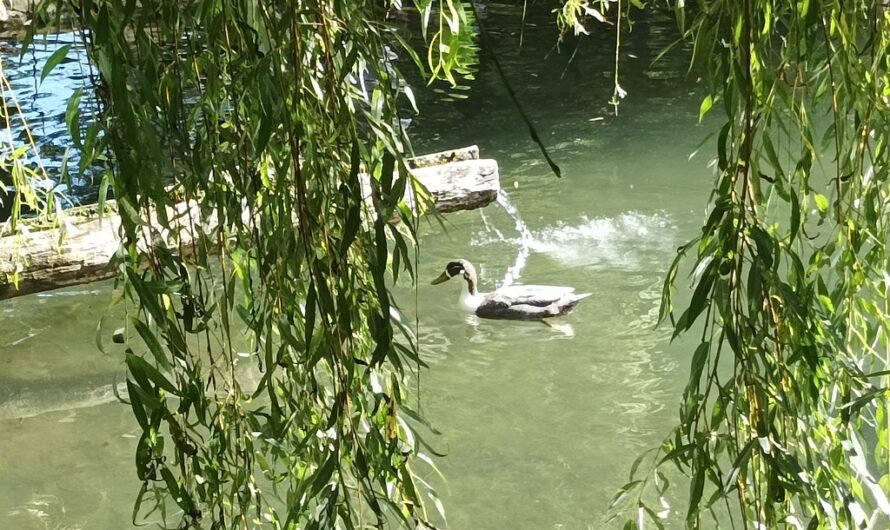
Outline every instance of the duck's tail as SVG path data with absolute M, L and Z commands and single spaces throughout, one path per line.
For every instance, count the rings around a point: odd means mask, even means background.
M 592 293 L 586 293 L 574 294 L 574 293 L 564 298 L 557 305 L 559 306 L 560 314 L 566 314 L 574 309 L 580 301 L 592 295 Z

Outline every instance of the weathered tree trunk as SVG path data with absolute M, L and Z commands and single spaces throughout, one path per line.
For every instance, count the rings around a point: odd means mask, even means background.
M 109 264 L 119 245 L 120 217 L 112 212 L 100 219 L 95 206 L 70 209 L 67 216 L 68 221 L 62 229 L 34 230 L 0 238 L 0 300 L 67 286 L 83 284 L 113 277 L 116 272 Z M 439 213 L 445 213 L 482 207 L 494 201 L 500 188 L 497 162 L 493 160 L 478 160 L 478 148 L 473 147 L 422 156 L 412 160 L 413 173 L 429 192 Z M 168 212 L 169 219 L 175 217 L 196 219 L 200 210 L 197 204 L 179 203 Z M 177 241 L 181 247 L 191 247 L 191 235 L 184 231 L 177 235 L 162 234 L 164 241 Z M 204 220 L 205 228 L 216 223 L 214 219 Z M 12 285 L 17 271 L 18 286 Z M 405 198 L 413 205 L 413 198 L 410 194 Z M 109 200 L 109 204 L 113 209 L 115 203 Z

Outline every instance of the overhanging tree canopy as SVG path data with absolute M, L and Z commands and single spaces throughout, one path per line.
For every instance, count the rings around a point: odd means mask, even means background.
M 148 494 L 177 503 L 183 525 L 242 527 L 267 519 L 272 526 L 355 526 L 390 514 L 410 522 L 426 520 L 409 463 L 414 450 L 409 427 L 399 416 L 399 371 L 416 359 L 408 329 L 395 320 L 384 277 L 410 270 L 411 215 L 397 201 L 411 180 L 393 174 L 407 149 L 397 119 L 399 78 L 386 52 L 400 40 L 382 24 L 384 9 L 364 2 L 274 2 L 268 5 L 211 2 L 74 3 L 90 39 L 108 104 L 86 153 L 113 152 L 110 180 L 124 208 L 127 240 L 120 258 L 124 291 L 140 304 L 130 323 L 149 356 L 128 355 L 132 407 L 144 431 L 136 461 Z M 646 485 L 667 486 L 660 465 L 674 462 L 689 478 L 688 526 L 697 527 L 708 510 L 746 526 L 883 527 L 890 509 L 890 417 L 886 408 L 890 343 L 887 153 L 890 19 L 885 1 L 703 1 L 672 4 L 693 47 L 694 67 L 707 73 L 708 92 L 700 108 L 703 116 L 721 107 L 727 116 L 716 138 L 714 194 L 701 236 L 683 247 L 667 279 L 663 309 L 678 334 L 693 331 L 699 337 L 676 431 L 651 461 L 641 460 L 622 495 L 640 515 L 661 522 L 648 502 Z M 217 262 L 202 254 L 198 268 L 184 267 L 179 255 L 159 245 L 149 252 L 152 268 L 140 274 L 134 241 L 148 209 L 168 201 L 158 174 L 172 173 L 187 197 L 198 197 L 225 221 L 217 231 L 190 224 L 189 219 L 161 219 L 161 225 L 182 224 L 202 240 L 226 249 Z M 435 72 L 446 77 L 466 64 L 468 7 L 456 1 L 417 6 L 441 21 L 430 48 Z M 584 30 L 584 17 L 614 20 L 618 49 L 623 18 L 636 0 L 564 1 L 558 19 L 565 29 Z M 359 170 L 373 174 L 378 200 L 373 224 L 362 224 L 355 178 Z M 694 255 L 693 292 L 687 309 L 675 312 L 672 290 L 685 255 Z M 262 368 L 256 395 L 246 394 L 235 362 L 241 353 Z M 407 235 L 381 221 L 398 212 L 406 222 Z M 246 338 L 233 332 L 236 319 L 249 329 Z M 616 71 L 615 103 L 624 94 Z
M 422 444 L 405 419 L 413 414 L 402 406 L 402 380 L 409 365 L 420 363 L 411 329 L 389 295 L 386 283 L 414 273 L 412 263 L 417 212 L 403 201 L 407 189 L 422 197 L 405 164 L 411 151 L 398 117 L 414 100 L 391 57 L 394 50 L 450 81 L 467 72 L 473 57 L 469 11 L 455 0 L 416 2 L 431 52 L 424 63 L 386 22 L 391 2 L 156 0 L 125 2 L 77 0 L 58 4 L 77 13 L 95 69 L 101 110 L 95 122 L 81 125 L 72 111 L 72 132 L 88 163 L 106 161 L 104 181 L 112 187 L 120 216 L 122 243 L 116 259 L 119 291 L 128 307 L 126 332 L 129 403 L 142 430 L 136 453 L 137 474 L 143 483 L 134 511 L 134 521 L 153 520 L 184 528 L 357 528 L 395 520 L 422 527 L 429 519 L 424 502 L 436 495 L 411 471 Z M 201 205 L 197 216 L 168 208 L 180 199 Z M 363 198 L 360 174 L 369 174 L 373 207 Z
M 699 236 L 680 248 L 666 280 L 661 317 L 672 322 L 675 337 L 689 331 L 701 339 L 692 357 L 690 378 L 681 402 L 679 423 L 660 451 L 638 461 L 618 499 L 628 500 L 641 521 L 648 517 L 658 525 L 660 508 L 647 502 L 647 484 L 664 493 L 667 482 L 661 466 L 674 463 L 689 479 L 687 526 L 699 528 L 704 513 L 712 512 L 721 527 L 731 523 L 747 528 L 884 528 L 890 521 L 890 414 L 888 410 L 890 355 L 890 183 L 890 122 L 890 8 L 885 1 L 809 1 L 741 0 L 728 1 L 673 2 L 680 24 L 693 48 L 693 68 L 706 74 L 709 88 L 701 104 L 701 117 L 720 108 L 725 116 L 716 138 L 716 176 L 709 213 Z M 676 310 L 673 289 L 685 257 L 693 258 L 692 297 L 683 311 Z

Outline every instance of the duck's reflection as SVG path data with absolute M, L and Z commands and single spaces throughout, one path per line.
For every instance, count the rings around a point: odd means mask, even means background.
M 492 336 L 492 330 L 487 328 L 493 325 L 497 325 L 490 322 L 484 322 L 485 325 L 480 327 L 483 323 L 483 319 L 474 314 L 465 315 L 465 320 L 468 325 L 472 327 L 473 331 L 469 341 L 476 343 L 481 343 L 488 342 Z M 558 333 L 558 337 L 574 337 L 575 333 L 573 327 L 570 323 L 559 321 L 555 319 L 541 319 L 539 322 Z

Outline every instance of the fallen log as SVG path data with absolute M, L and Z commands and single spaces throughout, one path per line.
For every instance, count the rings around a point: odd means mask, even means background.
M 108 201 L 109 211 L 100 218 L 96 205 L 74 208 L 66 212 L 66 221 L 61 228 L 24 230 L 20 233 L 0 238 L 0 300 L 75 285 L 84 284 L 113 277 L 117 273 L 109 264 L 119 245 L 120 216 L 116 215 L 114 201 Z M 500 188 L 497 162 L 493 160 L 479 160 L 478 148 L 472 147 L 417 157 L 410 162 L 413 173 L 428 191 L 438 212 L 445 213 L 484 207 L 494 201 Z M 168 213 L 168 217 L 195 218 L 199 209 L 196 204 L 178 203 Z M 161 236 L 166 240 L 176 240 L 182 245 L 191 245 L 190 236 L 184 232 L 171 238 Z M 414 204 L 410 191 L 405 197 L 409 204 Z M 18 282 L 17 286 L 12 283 L 16 274 Z

